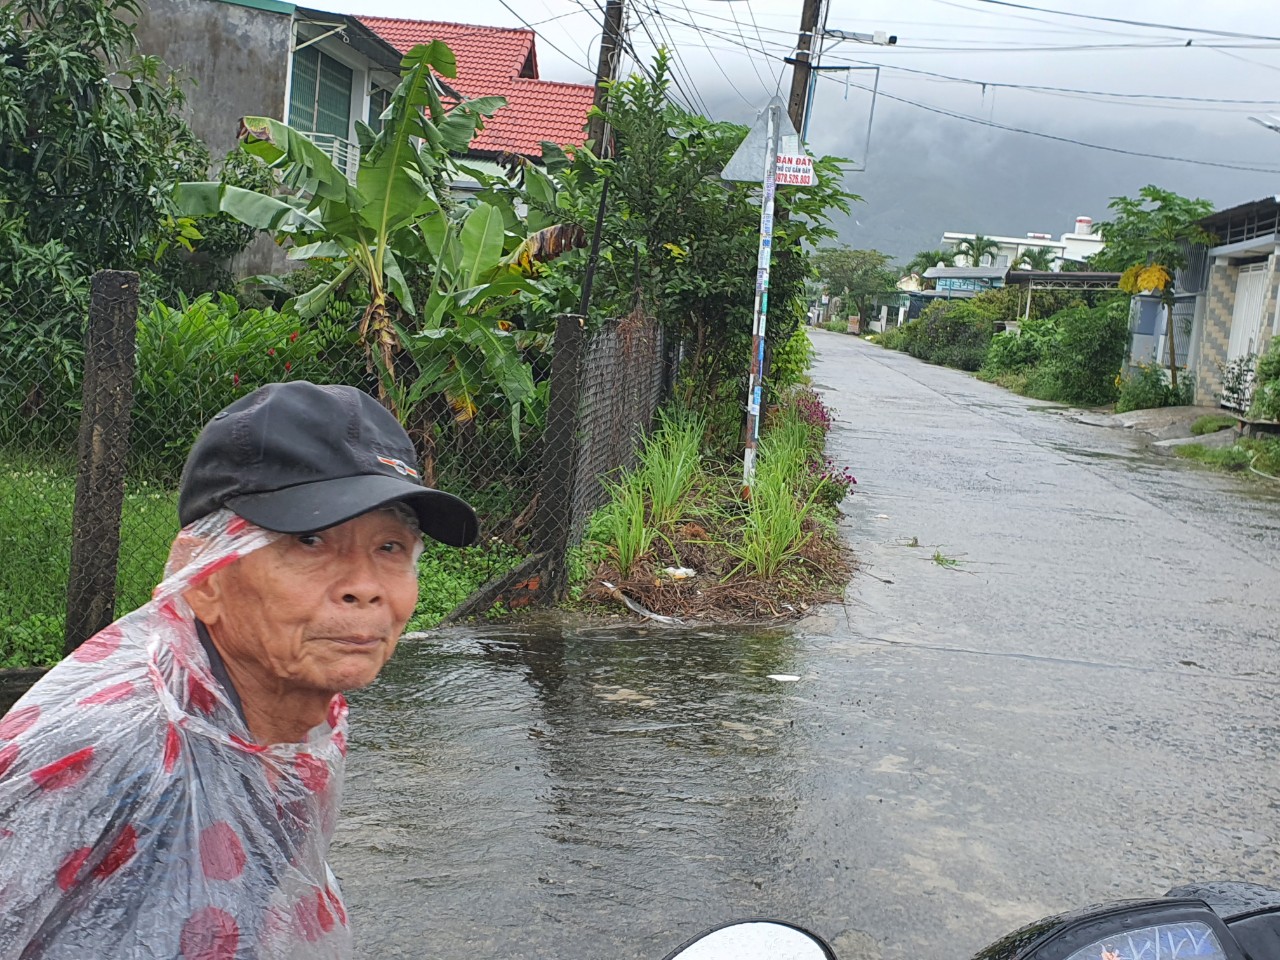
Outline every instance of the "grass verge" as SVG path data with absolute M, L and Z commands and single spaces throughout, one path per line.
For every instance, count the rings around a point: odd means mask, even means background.
M 1186 444 L 1176 448 L 1177 455 L 1219 470 L 1253 476 L 1262 475 L 1263 479 L 1280 480 L 1280 438 L 1248 438 L 1238 440 L 1233 446 L 1222 448 L 1209 447 L 1199 444 Z
M 592 519 L 575 568 L 576 596 L 586 603 L 616 604 L 618 590 L 654 613 L 715 622 L 758 622 L 790 619 L 801 615 L 815 602 L 840 599 L 852 565 L 836 529 L 837 506 L 855 482 L 851 474 L 822 457 L 831 413 L 812 390 L 800 390 L 785 399 L 763 430 L 756 473 L 749 497 L 742 495 L 739 464 L 719 462 L 702 453 L 676 506 L 657 500 L 645 476 L 672 474 L 686 469 L 672 451 L 717 447 L 697 437 L 697 443 L 672 444 L 665 436 L 681 420 L 671 417 L 660 425 L 641 465 L 611 486 L 612 499 Z

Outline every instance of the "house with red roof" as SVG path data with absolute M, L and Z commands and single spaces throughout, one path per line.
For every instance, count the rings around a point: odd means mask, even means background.
M 588 85 L 550 81 L 539 78 L 534 30 L 481 26 L 441 22 L 362 16 L 358 20 L 402 53 L 421 43 L 442 39 L 454 52 L 457 62 L 457 77 L 446 82 L 466 98 L 496 95 L 506 97 L 507 105 L 487 121 L 471 145 L 474 157 L 493 159 L 511 155 L 541 160 L 541 143 L 547 141 L 560 145 L 579 145 L 584 142 L 587 113 L 593 102 L 594 88 Z
M 541 142 L 581 145 L 594 87 L 540 79 L 533 31 L 418 20 L 349 16 L 298 6 L 287 0 L 142 0 L 136 28 L 140 51 L 158 56 L 193 83 L 186 110 L 191 127 L 218 158 L 234 147 L 241 115 L 275 116 L 307 134 L 351 177 L 359 159 L 356 128 L 362 122 L 374 127 L 399 79 L 400 57 L 415 45 L 437 39 L 445 41 L 455 53 L 459 75 L 445 82 L 466 98 L 498 94 L 509 101 L 474 139 L 470 159 L 483 167 L 510 155 L 541 160 Z

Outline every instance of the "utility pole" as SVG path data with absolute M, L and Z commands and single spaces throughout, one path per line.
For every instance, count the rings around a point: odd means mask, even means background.
M 813 55 L 818 36 L 822 0 L 804 0 L 797 46 L 794 58 L 788 58 L 793 67 L 792 81 L 788 106 L 788 114 L 796 130 L 802 130 L 808 107 Z
M 607 0 L 598 59 L 593 106 L 601 110 L 604 105 L 604 93 L 603 84 L 615 79 L 621 44 L 621 40 L 624 0 Z M 603 117 L 593 116 L 588 122 L 587 137 L 597 155 L 602 155 L 606 133 L 606 125 Z

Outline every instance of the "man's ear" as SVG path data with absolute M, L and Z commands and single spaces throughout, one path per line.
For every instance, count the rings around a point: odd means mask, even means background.
M 197 618 L 208 626 L 216 624 L 221 618 L 225 592 L 222 571 L 216 571 L 188 589 L 183 595 Z

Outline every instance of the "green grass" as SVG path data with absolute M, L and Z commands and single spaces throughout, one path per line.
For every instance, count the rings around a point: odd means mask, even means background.
M 658 534 L 657 529 L 649 522 L 646 501 L 646 490 L 639 474 L 633 473 L 626 476 L 619 483 L 606 483 L 610 500 L 593 515 L 589 523 L 588 539 L 604 546 L 615 561 L 619 573 L 624 579 L 630 576 L 633 566 L 649 550 Z
M 0 668 L 47 665 L 61 659 L 75 488 L 73 466 L 0 451 L 0 638 Z M 121 525 L 121 548 L 118 568 L 116 615 L 121 616 L 146 602 L 161 578 L 171 543 L 178 531 L 175 491 L 132 481 L 127 486 Z M 525 554 L 500 541 L 460 550 L 430 541 L 420 561 L 420 601 L 407 629 L 422 630 L 434 625 L 488 579 L 513 568 Z
M 706 427 L 704 419 L 690 414 L 661 411 L 659 415 L 657 429 L 645 439 L 639 455 L 640 464 L 636 472 L 638 483 L 648 497 L 650 523 L 659 529 L 667 529 L 679 519 L 686 497 L 702 473 L 702 449 Z
M 812 442 L 808 426 L 793 418 L 785 417 L 776 422 L 760 442 L 760 455 L 751 487 L 751 493 L 735 537 L 724 546 L 738 564 L 731 573 L 742 571 L 753 576 L 772 578 L 790 561 L 798 555 L 812 534 L 806 533 L 803 526 L 815 507 L 813 493 L 804 498 L 798 480 L 806 466 Z
M 1192 424 L 1191 433 L 1195 436 L 1200 436 L 1217 432 L 1224 429 L 1234 427 L 1237 421 L 1235 416 L 1221 414 L 1201 416 Z
M 1203 464 L 1212 468 L 1232 472 L 1242 472 L 1255 477 L 1259 472 L 1272 478 L 1280 477 L 1280 438 L 1263 437 L 1238 440 L 1233 446 L 1224 448 L 1213 448 L 1198 444 L 1186 444 L 1176 448 L 1177 455 Z
M 0 667 L 43 665 L 60 660 L 70 557 L 75 485 L 71 466 L 8 453 L 0 455 L 0 616 L 0 632 L 11 640 L 0 648 Z M 161 576 L 170 544 L 177 531 L 176 493 L 144 484 L 129 484 L 123 508 L 116 614 L 121 615 L 145 602 Z

